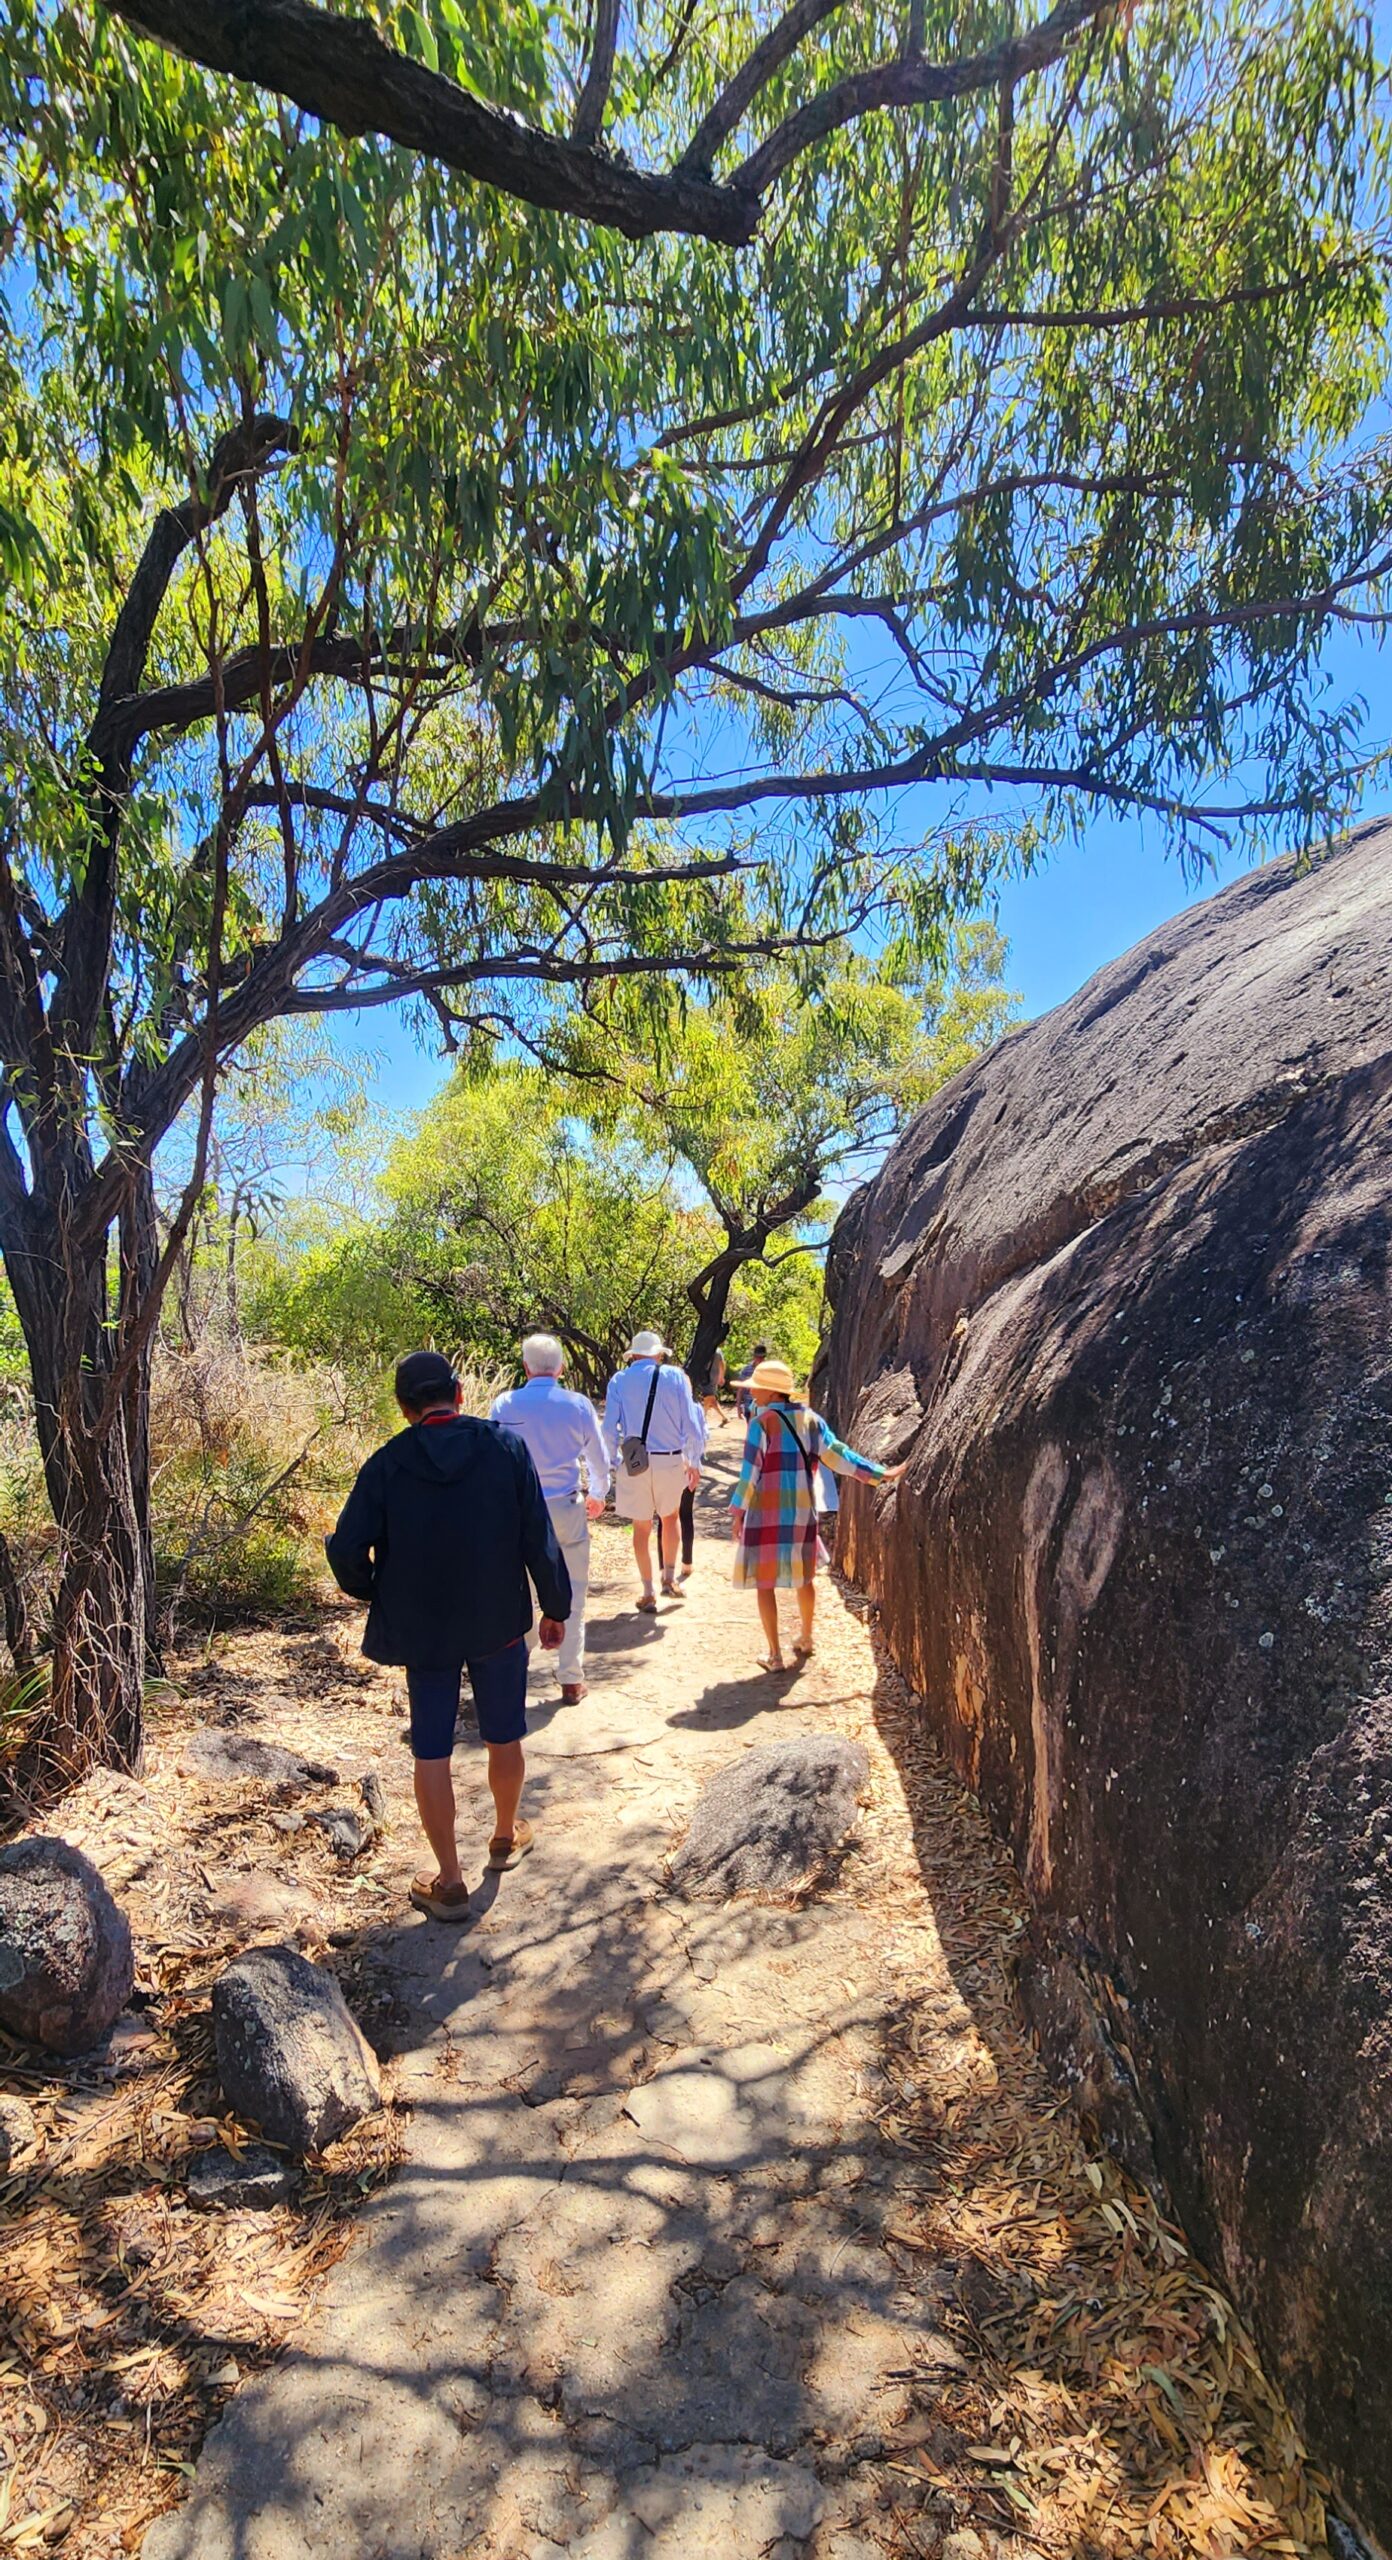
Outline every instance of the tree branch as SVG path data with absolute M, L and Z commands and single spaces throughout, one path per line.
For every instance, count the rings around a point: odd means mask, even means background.
M 159 0 L 112 0 L 116 13 L 146 35 L 210 68 L 274 91 L 348 135 L 377 134 L 535 206 L 598 222 L 636 240 L 671 231 L 739 247 L 754 236 L 759 204 L 735 186 L 717 186 L 683 175 L 646 174 L 582 141 L 559 139 L 493 107 L 383 40 L 366 20 L 337 14 L 299 0 Z
M 766 192 L 798 158 L 834 132 L 874 111 L 921 106 L 1015 83 L 1056 61 L 1080 32 L 1112 10 L 1116 0 L 1061 0 L 1038 28 L 975 56 L 940 65 L 905 53 L 839 80 L 784 120 L 732 176 L 717 185 L 708 173 L 719 144 L 735 129 L 808 32 L 841 5 L 841 0 L 795 0 L 731 79 L 671 172 L 644 172 L 598 145 L 617 37 L 618 0 L 596 0 L 596 40 L 571 137 L 566 140 L 498 109 L 384 40 L 367 20 L 333 12 L 303 0 L 110 0 L 115 13 L 138 31 L 210 69 L 259 85 L 349 135 L 374 133 L 537 207 L 596 222 L 634 239 L 679 232 L 737 248 L 755 237 Z
M 574 144 L 592 147 L 598 142 L 608 102 L 613 73 L 622 0 L 595 0 L 594 36 L 590 62 L 575 113 L 571 137 Z

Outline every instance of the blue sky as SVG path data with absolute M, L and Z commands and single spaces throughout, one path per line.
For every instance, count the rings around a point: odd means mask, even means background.
M 1000 896 L 996 919 L 1010 942 L 1009 984 L 1020 991 L 1026 1015 L 1032 1017 L 1060 1002 L 1102 967 L 1160 924 L 1236 875 L 1246 864 L 1233 857 L 1202 884 L 1186 880 L 1161 828 L 1111 814 L 1094 818 L 1075 842 L 1061 848 L 1028 879 L 1007 884 Z M 393 1115 L 423 1108 L 447 1077 L 448 1062 L 420 1044 L 402 1017 L 373 1014 L 343 1025 L 341 1046 L 374 1057 L 369 1079 L 373 1107 Z M 1371 751 L 1392 735 L 1392 710 L 1387 701 L 1392 658 L 1373 639 L 1346 636 L 1331 644 L 1326 663 L 1339 699 L 1358 693 L 1368 702 L 1367 739 Z M 1370 785 L 1362 813 L 1392 812 L 1392 776 Z

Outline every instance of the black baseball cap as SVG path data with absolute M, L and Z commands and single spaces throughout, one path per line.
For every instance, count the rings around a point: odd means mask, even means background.
M 459 1382 L 451 1364 L 445 1356 L 436 1351 L 422 1350 L 406 1355 L 397 1365 L 394 1380 L 395 1395 L 403 1405 L 415 1409 L 433 1401 L 452 1398 Z

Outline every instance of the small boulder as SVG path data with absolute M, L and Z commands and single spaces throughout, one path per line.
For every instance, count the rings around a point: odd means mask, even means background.
M 311 1814 L 306 1818 L 325 1833 L 336 1854 L 347 1862 L 363 1854 L 376 1838 L 376 1825 L 366 1816 L 349 1807 L 331 1807 Z
M 334 1785 L 339 1773 L 332 1766 L 305 1759 L 281 1745 L 207 1726 L 194 1733 L 185 1747 L 180 1764 L 181 1772 L 211 1783 L 240 1785 L 250 1782 L 274 1786 Z
M 290 2199 L 300 2179 L 295 2165 L 263 2144 L 246 2145 L 239 2158 L 220 2144 L 199 2154 L 192 2163 L 186 2187 L 190 2204 L 201 2210 L 220 2208 L 268 2210 Z
M 238 2115 L 297 2156 L 319 2150 L 352 2127 L 381 2101 L 378 2065 L 333 1976 L 284 1945 L 252 1949 L 229 1966 L 213 1986 L 212 2005 L 217 2066 L 224 2094 Z
M 832 1736 L 814 1734 L 753 1748 L 707 1783 L 697 1803 L 686 1838 L 674 1856 L 672 1883 L 687 1896 L 716 1899 L 747 1891 L 787 1891 L 819 1873 L 855 1825 L 858 1797 L 868 1777 L 868 1758 L 862 1746 Z
M 4 2174 L 37 2149 L 39 2139 L 38 2125 L 32 2110 L 23 2099 L 0 2095 L 0 2174 Z
M 381 1778 L 376 1771 L 369 1771 L 360 1779 L 360 1791 L 368 1816 L 379 1829 L 385 1828 L 388 1817 L 388 1802 L 385 1788 Z
M 92 1862 L 61 1839 L 38 1837 L 17 1841 L 0 1852 L 0 2023 L 10 2032 L 67 2057 L 85 2052 L 102 2042 L 130 1996 L 135 1976 L 130 1927 Z

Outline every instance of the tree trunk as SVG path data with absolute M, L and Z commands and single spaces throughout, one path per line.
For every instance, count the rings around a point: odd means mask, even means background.
M 95 1764 L 138 1770 L 142 1748 L 143 1697 L 151 1605 L 148 1503 L 148 1363 L 137 1363 L 109 1418 L 104 1412 L 119 1332 L 109 1322 L 106 1242 L 78 1244 L 68 1215 L 29 1203 L 20 1219 L 4 1219 L 4 1261 L 26 1340 L 35 1398 L 35 1420 L 49 1498 L 59 1535 L 59 1579 L 53 1607 L 50 1741 L 61 1766 L 75 1774 Z M 122 1295 L 128 1309 L 145 1267 L 135 1222 L 128 1255 L 123 1232 Z
M 688 1287 L 688 1295 L 698 1317 L 685 1365 L 698 1392 L 704 1390 L 715 1353 L 719 1350 L 729 1331 L 727 1311 L 730 1293 L 740 1270 L 749 1262 L 759 1258 L 763 1239 L 732 1238 L 724 1251 L 707 1266 Z
M 155 1569 L 151 1499 L 150 1410 L 154 1338 L 152 1334 L 134 1365 L 124 1395 L 125 1422 L 134 1515 L 138 1527 L 145 1601 L 145 1644 L 150 1665 L 157 1671 L 163 1668 Z M 154 1286 L 160 1252 L 153 1177 L 147 1166 L 137 1180 L 120 1226 L 121 1313 L 128 1320 L 143 1306 Z
M 123 1410 L 102 1444 L 90 1440 L 83 1452 L 83 1482 L 77 1513 L 62 1522 L 63 1568 L 54 1613 L 51 1689 L 53 1746 L 63 1765 L 76 1772 L 96 1764 L 138 1772 L 143 1751 L 143 1695 L 147 1661 L 146 1627 L 150 1605 L 145 1566 L 149 1525 L 138 1514 Z

